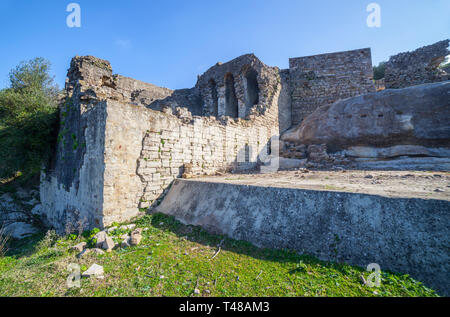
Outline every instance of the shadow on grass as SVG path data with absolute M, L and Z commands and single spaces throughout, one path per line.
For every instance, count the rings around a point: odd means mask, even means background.
M 310 265 L 312 266 L 317 265 L 335 270 L 345 274 L 349 274 L 349 265 L 342 263 L 322 261 L 313 256 L 306 254 L 299 254 L 292 250 L 280 249 L 259 248 L 246 241 L 231 239 L 224 235 L 210 233 L 198 226 L 185 225 L 178 221 L 174 217 L 159 213 L 148 215 L 136 221 L 136 224 L 144 226 L 149 224 L 156 228 L 164 230 L 168 230 L 180 238 L 184 238 L 192 242 L 219 249 L 245 255 L 260 260 L 273 262 L 290 263 L 296 264 L 297 268 L 290 270 L 288 274 L 295 274 L 304 271 L 304 265 Z M 362 267 L 350 266 L 359 272 L 366 272 Z

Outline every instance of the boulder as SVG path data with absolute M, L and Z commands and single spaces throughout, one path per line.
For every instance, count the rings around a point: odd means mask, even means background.
M 120 230 L 132 230 L 137 226 L 134 224 L 130 224 L 128 225 L 122 225 L 120 228 Z
M 131 237 L 127 236 L 126 236 L 121 243 L 121 247 L 124 248 L 130 247 L 131 245 Z
M 111 237 L 107 236 L 102 245 L 102 248 L 108 252 L 109 252 L 115 247 L 115 243 Z
M 86 256 L 87 255 L 93 251 L 90 249 L 85 249 L 77 255 L 77 258 L 82 258 Z
M 130 241 L 130 245 L 139 245 L 142 239 L 142 230 L 143 229 L 139 228 L 135 230 L 131 233 Z
M 96 244 L 97 248 L 102 248 L 103 244 L 108 236 L 106 232 L 104 231 L 100 231 L 102 232 L 98 232 L 94 237 L 95 240 L 96 238 Z
M 34 227 L 30 224 L 23 222 L 15 222 L 6 226 L 4 230 L 11 238 L 18 239 L 22 239 L 34 234 L 38 232 L 38 229 Z
M 78 252 L 82 252 L 86 247 L 87 243 L 86 242 L 82 242 L 78 244 L 71 247 L 70 249 Z
M 93 250 L 92 248 L 92 253 L 96 254 L 97 255 L 102 255 L 106 253 L 102 250 L 98 248 L 94 248 Z
M 338 101 L 331 105 L 323 106 L 319 108 L 304 120 L 299 126 L 288 131 L 281 137 L 282 141 L 308 145 L 321 144 L 326 144 L 329 150 L 334 151 L 345 149 L 354 146 L 387 147 L 398 145 L 420 145 L 426 147 L 450 147 L 450 81 L 440 83 L 426 84 L 400 89 L 390 89 L 379 92 L 362 95 Z
M 97 264 L 93 264 L 89 269 L 82 274 L 82 277 L 90 277 L 103 278 L 104 271 L 103 267 Z

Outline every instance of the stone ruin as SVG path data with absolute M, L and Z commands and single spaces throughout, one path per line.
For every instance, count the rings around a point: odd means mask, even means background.
M 436 77 L 435 67 L 445 53 L 443 48 L 448 41 L 392 58 L 386 70 L 386 86 L 400 88 L 377 91 L 373 79 L 370 48 L 291 59 L 288 70 L 267 66 L 252 54 L 244 55 L 225 63 L 217 63 L 198 78 L 195 88 L 172 90 L 114 74 L 109 62 L 90 56 L 72 58 L 65 89 L 66 97 L 60 107 L 60 129 L 53 158 L 41 175 L 40 197 L 45 221 L 59 232 L 73 232 L 95 227 L 104 228 L 115 222 L 126 222 L 150 209 L 175 216 L 179 220 L 264 247 L 282 247 L 313 254 L 324 260 L 337 260 L 335 250 L 339 249 L 339 260 L 356 265 L 366 265 L 376 260 L 383 268 L 410 273 L 448 294 L 448 259 L 445 249 L 448 236 L 448 200 L 392 197 L 328 190 L 310 190 L 269 186 L 246 186 L 203 181 L 209 175 L 223 175 L 230 172 L 250 173 L 257 171 L 272 173 L 280 169 L 310 167 L 339 170 L 380 168 L 450 170 L 450 83 L 444 75 Z M 205 176 L 199 180 L 185 180 L 194 176 Z M 337 247 L 336 236 L 341 238 Z
M 450 53 L 448 49 L 450 41 L 447 39 L 428 46 L 423 47 L 411 52 L 401 53 L 391 57 L 386 64 L 385 75 L 385 88 L 402 88 L 420 84 L 438 82 L 450 80 L 450 74 L 449 72 L 439 68 L 440 65 Z
M 84 227 L 101 227 L 131 219 L 147 208 L 158 204 L 176 178 L 264 168 L 276 161 L 275 167 L 300 167 L 307 160 L 316 167 L 328 164 L 346 164 L 353 158 L 370 158 L 383 159 L 407 155 L 416 156 L 449 157 L 450 137 L 449 126 L 448 82 L 427 87 L 376 92 L 373 78 L 370 48 L 290 59 L 288 69 L 267 66 L 252 54 L 244 55 L 226 63 L 217 63 L 198 78 L 196 85 L 190 89 L 172 90 L 114 74 L 109 62 L 92 56 L 76 57 L 72 59 L 66 82 L 66 98 L 61 106 L 60 127 L 55 155 L 41 178 L 41 199 L 48 223 L 60 231 L 71 231 L 73 224 Z M 420 49 L 409 55 L 400 55 L 391 59 L 386 84 L 393 82 L 391 78 L 404 82 L 404 76 L 394 72 L 392 65 L 411 63 L 414 58 L 440 60 L 446 40 L 433 46 Z
M 226 63 L 218 63 L 199 77 L 194 88 L 175 91 L 114 74 L 109 62 L 90 56 L 76 57 L 72 60 L 66 83 L 66 99 L 61 108 L 61 118 L 56 153 L 41 182 L 41 198 L 48 222 L 59 230 L 67 230 L 67 224 L 82 223 L 87 227 L 102 227 L 137 216 L 140 209 L 149 207 L 157 203 L 175 178 L 192 175 L 207 175 L 234 170 L 254 168 L 277 147 L 272 140 L 322 104 L 376 90 L 372 80 L 370 48 L 352 51 L 291 59 L 289 69 L 283 70 L 265 65 L 252 54 L 244 55 Z M 313 101 L 316 95 L 319 101 L 307 106 L 306 100 Z

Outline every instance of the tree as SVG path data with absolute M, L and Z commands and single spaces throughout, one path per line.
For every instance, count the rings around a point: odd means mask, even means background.
M 59 90 L 53 79 L 49 74 L 51 63 L 43 58 L 36 58 L 27 62 L 23 62 L 10 72 L 9 76 L 10 82 L 10 87 L 0 91 L 0 162 L 0 178 L 10 177 L 19 172 L 28 176 L 37 174 L 40 170 L 42 162 L 47 156 L 54 142 L 56 131 L 58 114 L 57 97 Z
M 378 80 L 384 78 L 385 76 L 385 70 L 386 62 L 380 62 L 378 66 L 374 66 L 373 69 L 374 76 L 374 80 Z

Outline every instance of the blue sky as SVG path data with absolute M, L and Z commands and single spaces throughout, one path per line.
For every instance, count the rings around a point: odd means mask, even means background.
M 197 76 L 219 61 L 224 62 L 243 54 L 253 53 L 268 65 L 288 68 L 288 58 L 367 47 L 372 47 L 372 57 L 375 65 L 397 53 L 415 49 L 450 37 L 450 0 L 223 0 L 135 0 L 119 1 L 109 0 L 0 0 L 0 88 L 8 86 L 8 71 L 22 61 L 41 56 L 52 61 L 52 73 L 59 85 L 63 86 L 70 59 L 76 55 L 92 55 L 109 60 L 115 73 L 174 89 L 191 87 L 195 84 Z M 81 28 L 70 28 L 66 26 L 66 6 L 73 1 L 81 6 Z M 366 7 L 371 1 L 381 5 L 381 28 L 369 28 L 366 23 L 367 16 Z

